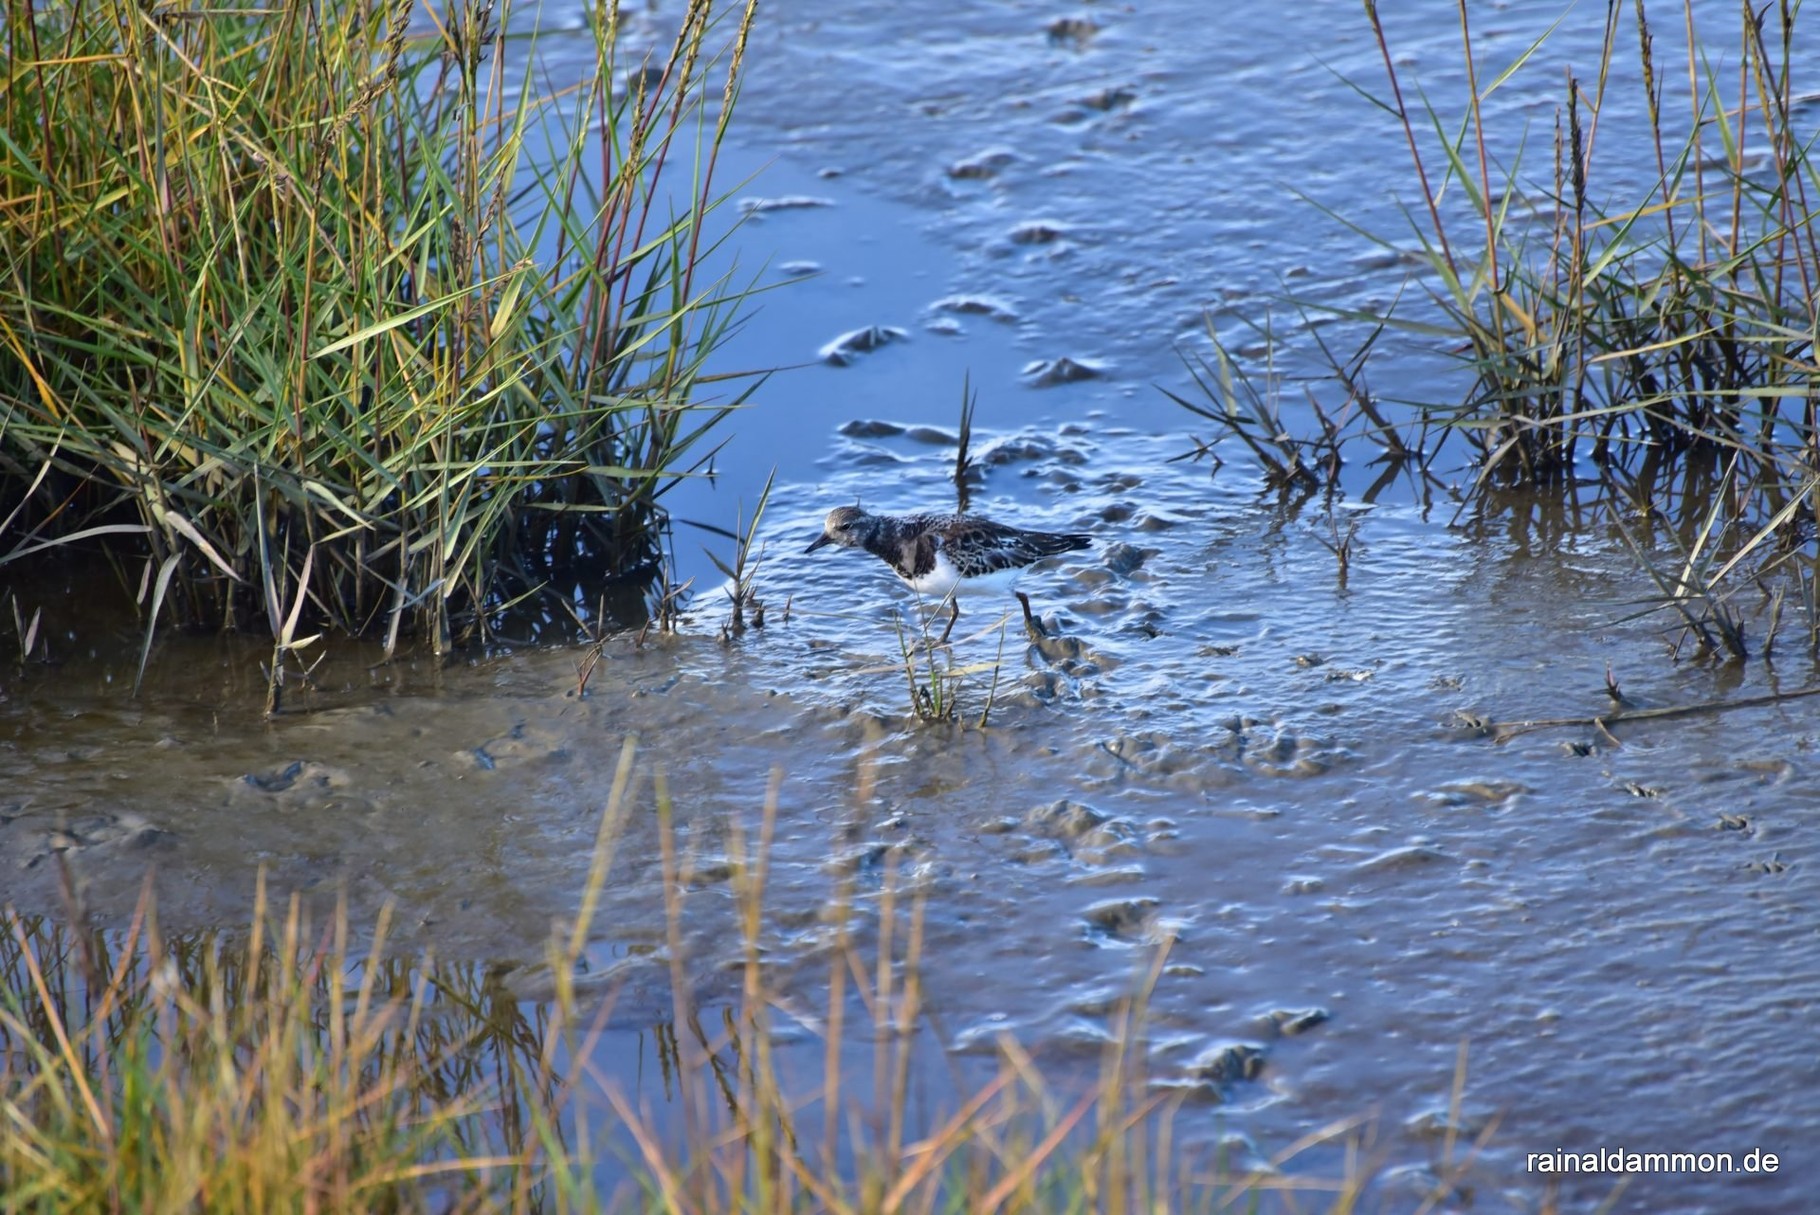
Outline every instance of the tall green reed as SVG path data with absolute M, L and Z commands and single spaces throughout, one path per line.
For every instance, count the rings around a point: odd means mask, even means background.
M 663 493 L 704 461 L 711 427 L 737 404 L 705 369 L 743 293 L 726 277 L 710 278 L 715 157 L 734 103 L 754 4 L 724 18 L 710 0 L 688 4 L 670 43 L 639 52 L 613 3 L 587 9 L 594 64 L 582 84 L 548 89 L 537 38 L 512 34 L 509 2 L 458 0 L 442 8 L 405 1 L 187 12 L 115 1 L 50 6 L 3 0 L 9 68 L 0 80 L 0 239 L 7 251 L 0 302 L 0 482 L 29 501 L 9 518 L 12 558 L 48 543 L 130 532 L 150 551 L 141 596 L 160 614 L 203 625 L 269 626 L 282 649 L 294 604 L 346 632 L 416 630 L 442 650 L 458 631 L 485 630 L 488 608 L 538 585 L 578 582 L 582 573 L 635 574 L 659 562 Z

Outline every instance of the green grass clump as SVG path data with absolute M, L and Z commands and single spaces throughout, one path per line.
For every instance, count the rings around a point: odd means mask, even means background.
M 1660 591 L 1658 601 L 1700 650 L 1743 660 L 1754 648 L 1730 595 L 1780 570 L 1809 611 L 1808 650 L 1820 639 L 1820 555 L 1812 541 L 1820 521 L 1815 338 L 1820 332 L 1820 173 L 1798 105 L 1797 6 L 1743 7 L 1729 71 L 1709 60 L 1690 8 L 1673 10 L 1687 49 L 1679 67 L 1660 57 L 1645 2 L 1608 6 L 1601 59 L 1588 78 L 1568 72 L 1553 138 L 1552 187 L 1536 205 L 1516 162 L 1494 179 L 1482 106 L 1540 47 L 1540 42 L 1487 82 L 1473 58 L 1466 5 L 1459 8 L 1470 98 L 1455 135 L 1431 107 L 1420 121 L 1409 111 L 1375 3 L 1367 5 L 1426 206 L 1412 221 L 1441 322 L 1430 330 L 1463 351 L 1476 381 L 1463 403 L 1438 415 L 1475 450 L 1479 485 L 1570 485 L 1584 452 L 1609 493 L 1613 523 Z M 1649 177 L 1642 194 L 1614 206 L 1601 182 L 1601 117 L 1620 54 L 1634 54 L 1647 123 Z M 1421 152 L 1420 124 L 1444 154 L 1444 169 L 1432 175 Z M 1777 588 L 1762 651 L 1772 646 L 1784 591 Z M 1686 107 L 1679 123 L 1671 118 L 1677 93 Z
M 442 649 L 507 596 L 595 571 L 633 572 L 658 560 L 663 491 L 703 459 L 702 436 L 736 399 L 709 406 L 704 361 L 726 333 L 739 292 L 698 272 L 711 247 L 712 165 L 733 104 L 753 6 L 722 20 L 710 0 L 689 4 L 675 39 L 630 66 L 616 4 L 588 9 L 594 69 L 580 86 L 548 90 L 536 40 L 510 33 L 510 4 L 471 0 L 188 10 L 118 1 L 59 5 L 0 0 L 0 248 L 0 500 L 25 501 L 0 524 L 12 556 L 91 535 L 136 535 L 150 551 L 140 595 L 187 624 L 283 627 L 298 611 L 349 632 L 416 630 Z
M 1301 312 L 1330 312 L 1371 327 L 1358 351 L 1340 358 L 1316 335 L 1346 399 L 1339 410 L 1312 407 L 1316 422 L 1302 438 L 1282 423 L 1272 393 L 1255 387 L 1216 340 L 1217 363 L 1190 359 L 1200 397 L 1175 400 L 1250 448 L 1271 483 L 1303 494 L 1334 483 L 1351 439 L 1369 438 L 1386 466 L 1366 500 L 1404 473 L 1425 501 L 1437 489 L 1473 503 L 1504 489 L 1574 494 L 1594 483 L 1605 514 L 1659 591 L 1648 610 L 1665 609 L 1697 650 L 1737 659 L 1771 649 L 1786 596 L 1807 608 L 1806 649 L 1820 655 L 1820 460 L 1816 395 L 1820 393 L 1820 165 L 1812 153 L 1811 82 L 1803 86 L 1799 5 L 1744 6 L 1717 62 L 1690 6 L 1664 5 L 1685 50 L 1662 54 L 1646 0 L 1607 5 L 1599 61 L 1564 75 L 1548 168 L 1538 175 L 1524 165 L 1526 143 L 1502 144 L 1486 118 L 1487 103 L 1520 72 L 1542 71 L 1547 34 L 1494 72 L 1476 58 L 1469 4 L 1457 5 L 1467 92 L 1456 113 L 1406 81 L 1375 1 L 1366 0 L 1365 14 L 1383 57 L 1388 93 L 1371 99 L 1393 118 L 1408 147 L 1414 196 L 1406 234 L 1373 233 L 1335 209 L 1328 214 L 1415 269 L 1416 298 L 1372 314 L 1295 300 Z M 1457 399 L 1384 402 L 1366 384 L 1368 355 L 1388 331 L 1399 331 L 1460 359 L 1462 389 Z M 1773 601 L 1762 641 L 1747 637 L 1733 593 L 1763 585 Z M 1477 475 L 1457 491 L 1429 471 L 1449 444 L 1463 444 Z M 1620 89 L 1640 89 L 1645 127 L 1616 128 Z
M 1524 179 L 1520 147 L 1501 170 L 1489 146 L 1482 104 L 1543 48 L 1540 41 L 1490 78 L 1474 59 L 1466 4 L 1460 4 L 1460 27 L 1470 95 L 1457 125 L 1430 107 L 1412 112 L 1375 3 L 1365 5 L 1382 50 L 1391 94 L 1383 103 L 1403 125 L 1423 203 L 1410 218 L 1440 320 L 1413 326 L 1460 349 L 1476 382 L 1446 420 L 1473 445 L 1484 480 L 1548 484 L 1570 478 L 1579 455 L 1629 470 L 1692 453 L 1737 455 L 1774 482 L 1811 489 L 1802 455 L 1814 436 L 1815 334 L 1820 324 L 1820 219 L 1809 200 L 1820 183 L 1797 107 L 1796 11 L 1788 5 L 1743 13 L 1731 72 L 1711 64 L 1688 10 L 1684 64 L 1662 63 L 1644 2 L 1608 6 L 1602 57 L 1587 77 L 1568 72 L 1555 124 L 1550 184 L 1539 189 Z M 1640 196 L 1618 202 L 1598 153 L 1615 135 L 1601 136 L 1601 117 L 1620 55 L 1634 55 L 1649 129 L 1624 155 L 1654 165 Z M 1687 111 L 1678 123 L 1672 116 L 1679 93 Z

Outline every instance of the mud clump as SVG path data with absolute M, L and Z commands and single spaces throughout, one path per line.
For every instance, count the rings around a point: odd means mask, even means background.
M 1436 862 L 1452 860 L 1448 854 L 1430 845 L 1422 844 L 1411 844 L 1382 852 L 1356 864 L 1353 868 L 1354 873 L 1368 875 L 1399 872 L 1428 867 Z
M 841 424 L 836 432 L 845 437 L 867 439 L 893 437 L 904 435 L 906 426 L 883 420 L 869 420 L 855 419 Z
M 1107 366 L 1099 360 L 1070 358 L 1066 355 L 1050 360 L 1037 360 L 1027 364 L 1021 372 L 1025 382 L 1032 387 L 1050 387 L 1103 378 L 1108 374 Z
M 1157 939 L 1159 900 L 1145 895 L 1131 898 L 1106 900 L 1092 905 L 1083 913 L 1083 920 L 1091 936 L 1123 943 L 1153 944 Z
M 352 777 L 346 770 L 313 761 L 297 760 L 281 768 L 261 773 L 248 773 L 240 778 L 240 784 L 245 788 L 271 794 L 287 793 L 294 791 L 325 791 L 347 787 L 352 784 Z
M 176 842 L 176 835 L 129 810 L 116 813 L 91 814 L 53 825 L 34 826 L 28 814 L 8 820 L 9 831 L 0 840 L 12 857 L 15 867 L 21 871 L 33 869 L 53 857 L 103 850 L 118 852 L 140 851 Z
M 1105 567 L 1119 577 L 1128 577 L 1142 566 L 1149 557 L 1159 551 L 1154 549 L 1141 549 L 1126 542 L 1115 542 L 1106 549 L 1102 557 Z
M 1068 464 L 1080 464 L 1085 462 L 1086 456 L 1073 446 L 1064 446 L 1044 437 L 1021 435 L 1004 437 L 992 441 L 981 448 L 974 461 L 977 465 L 988 468 L 1002 467 L 1017 463 L 1034 463 L 1051 460 Z
M 1015 323 L 1019 318 L 1016 308 L 1008 302 L 997 297 L 986 295 L 963 294 L 945 297 L 929 305 L 932 311 L 982 316 L 1006 324 Z
M 1261 775 L 1297 778 L 1321 776 L 1330 770 L 1333 750 L 1325 741 L 1312 737 L 1292 734 L 1286 730 L 1272 727 L 1267 733 L 1255 723 L 1246 723 L 1242 732 L 1241 762 L 1250 770 Z
M 838 367 L 850 366 L 860 355 L 872 352 L 887 345 L 907 340 L 910 336 L 907 330 L 893 326 L 873 325 L 845 332 L 818 349 L 818 357 L 827 364 Z
M 1091 19 L 1083 17 L 1066 17 L 1053 20 L 1045 28 L 1046 39 L 1053 46 L 1071 46 L 1077 50 L 1085 47 L 1100 30 L 1100 26 Z
M 1204 746 L 1185 746 L 1163 732 L 1150 731 L 1139 733 L 1122 733 L 1100 744 L 1100 751 L 1117 763 L 1117 771 L 1173 788 L 1197 791 L 1231 784 L 1234 773 L 1229 765 L 1238 755 L 1230 736 L 1225 742 Z
M 1267 1050 L 1262 1046 L 1251 1042 L 1231 1041 L 1213 1045 L 1189 1062 L 1184 1069 L 1187 1078 L 1215 1096 L 1234 1083 L 1254 1080 L 1263 1072 Z
M 1091 110 L 1106 113 L 1130 107 L 1137 99 L 1137 94 L 1132 89 L 1120 86 L 1108 86 L 1078 99 L 1078 104 Z
M 835 206 L 834 200 L 826 197 L 803 195 L 791 195 L 775 197 L 750 197 L 741 199 L 738 205 L 741 214 L 755 216 L 778 211 L 826 208 Z
M 1042 245 L 1055 243 L 1063 238 L 1069 229 L 1064 225 L 1048 221 L 1035 220 L 1021 223 L 1015 226 L 1009 235 L 1011 242 L 1018 245 Z
M 1331 1014 L 1324 1008 L 1313 1007 L 1299 1010 L 1274 1009 L 1260 1019 L 1270 1031 L 1283 1036 L 1295 1036 L 1308 1032 L 1331 1019 Z
M 1096 869 L 1103 868 L 1115 862 L 1129 859 L 1142 851 L 1131 825 L 1125 820 L 1107 815 L 1084 803 L 1062 800 L 1033 810 L 1025 816 L 1024 825 L 1038 833 L 1059 843 L 1075 862 Z
M 1031 811 L 1025 818 L 1026 824 L 1061 839 L 1072 840 L 1100 827 L 1111 820 L 1109 816 L 1083 803 L 1063 799 Z
M 1015 152 L 1002 148 L 991 148 L 952 163 L 947 167 L 946 174 L 954 180 L 989 180 L 1020 159 Z

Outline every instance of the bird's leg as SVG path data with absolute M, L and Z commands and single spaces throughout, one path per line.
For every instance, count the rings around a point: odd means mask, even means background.
M 1033 615 L 1028 596 L 1022 592 L 1013 590 L 1013 594 L 1019 601 L 1023 611 L 1026 633 L 1032 642 L 1039 642 L 1045 639 L 1047 635 L 1042 626 Z
M 939 644 L 946 644 L 958 618 L 959 611 L 958 606 L 958 600 L 950 595 L 951 617 L 938 643 Z

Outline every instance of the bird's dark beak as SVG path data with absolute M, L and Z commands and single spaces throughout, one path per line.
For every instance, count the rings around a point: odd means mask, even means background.
M 820 536 L 804 550 L 805 554 L 812 553 L 818 549 L 831 542 L 831 538 L 825 533 Z

